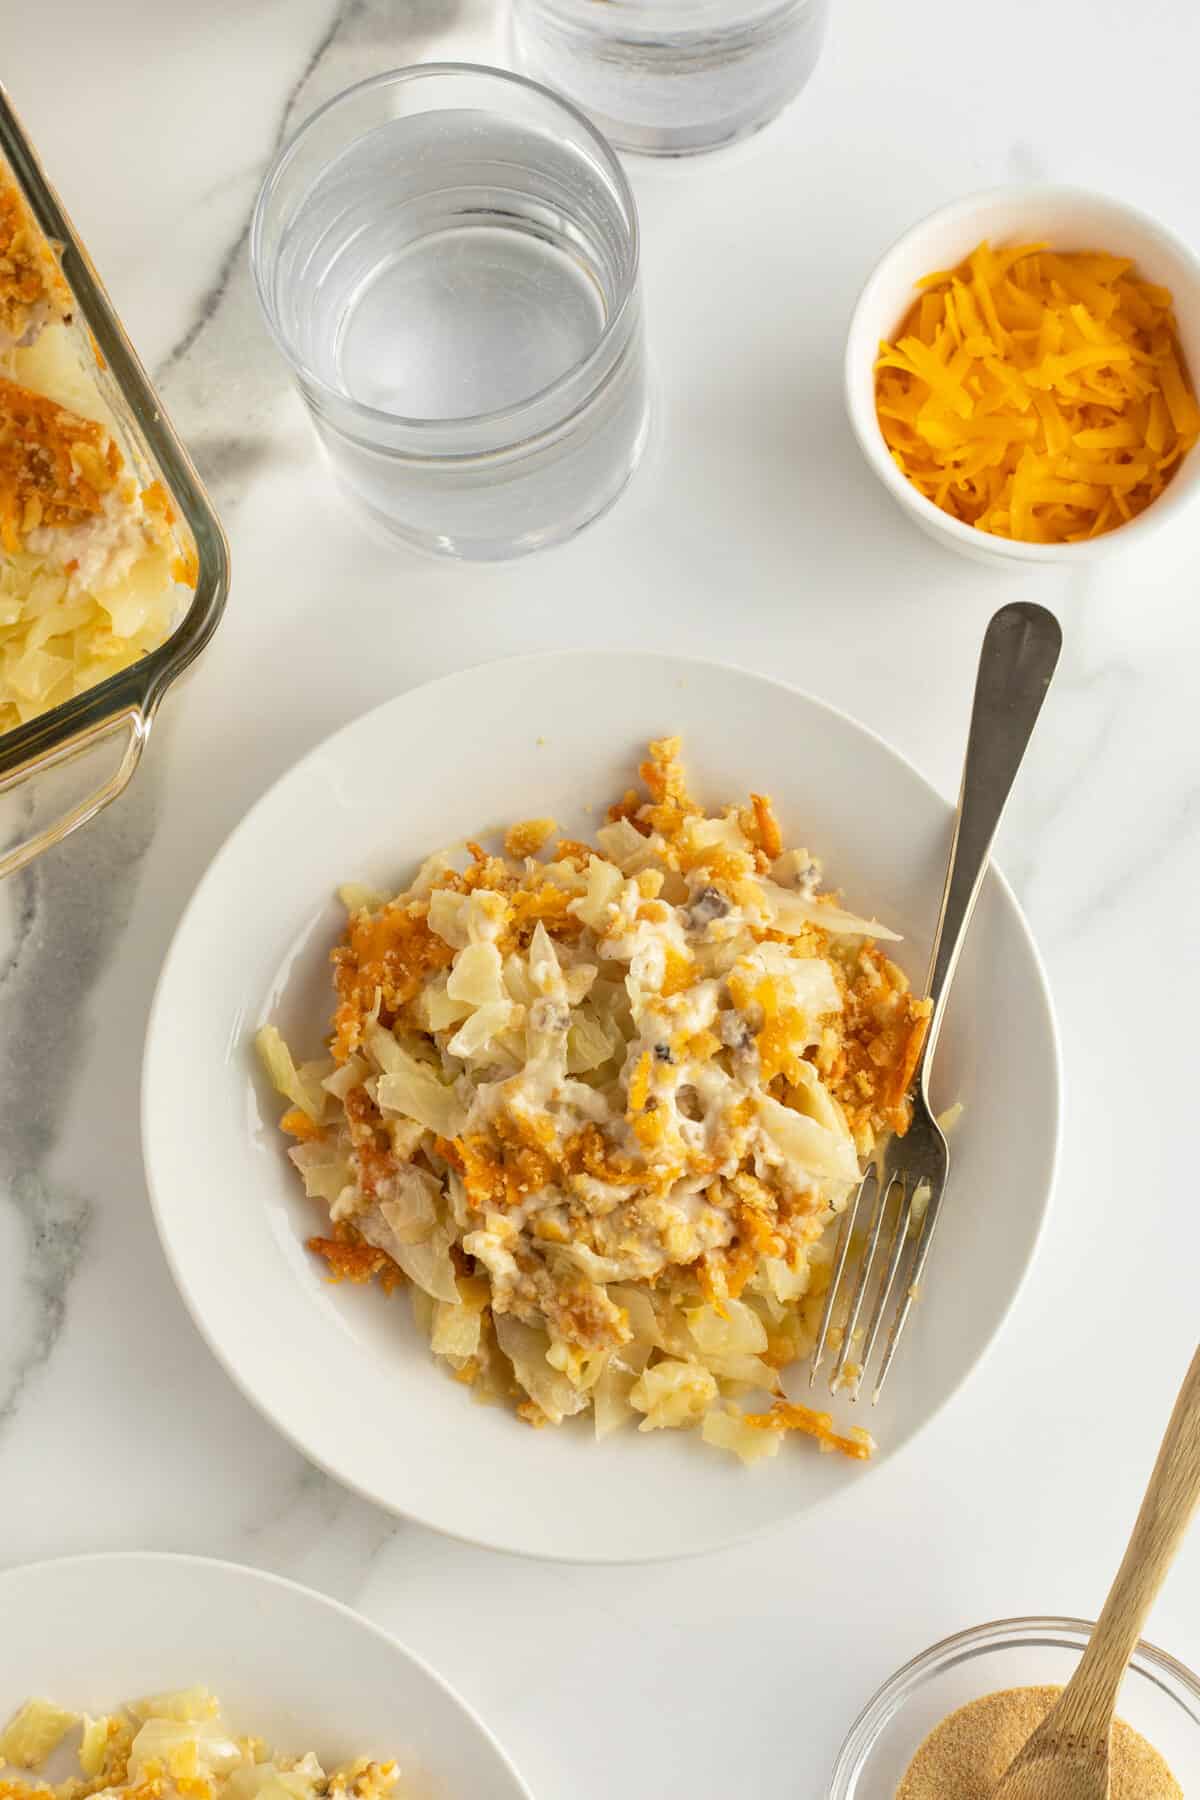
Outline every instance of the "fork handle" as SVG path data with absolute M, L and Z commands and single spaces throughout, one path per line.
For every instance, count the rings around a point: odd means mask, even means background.
M 921 1060 L 920 1078 L 922 1090 L 942 1023 L 946 999 L 989 858 L 992 842 L 1059 658 L 1062 639 L 1059 623 L 1050 611 L 1031 603 L 1013 603 L 999 610 L 989 622 L 982 645 L 957 812 L 943 896 L 934 938 L 926 992 L 934 1005 Z
M 1147 1616 L 1200 1501 L 1200 1353 L 1197 1349 L 1179 1394 L 1123 1560 L 1084 1655 L 1055 1709 L 1057 1728 L 1085 1745 L 1105 1742 L 1125 1669 L 1138 1641 Z

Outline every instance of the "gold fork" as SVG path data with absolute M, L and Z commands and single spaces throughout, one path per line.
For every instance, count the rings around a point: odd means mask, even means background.
M 914 1075 L 912 1123 L 904 1137 L 891 1136 L 843 1214 L 828 1293 L 810 1369 L 811 1387 L 825 1356 L 843 1282 L 852 1280 L 860 1216 L 868 1216 L 845 1324 L 830 1380 L 831 1392 L 847 1384 L 856 1399 L 873 1355 L 890 1296 L 899 1278 L 900 1294 L 872 1395 L 877 1403 L 917 1295 L 939 1216 L 949 1172 L 949 1149 L 928 1100 L 928 1073 L 942 1024 L 951 983 L 987 865 L 993 839 L 1058 661 L 1062 632 L 1052 613 L 1028 602 L 1004 606 L 989 622 L 982 645 L 958 805 L 927 983 L 933 1011 Z M 874 1279 L 877 1285 L 861 1349 L 857 1348 L 859 1326 Z M 886 1231 L 887 1250 L 879 1256 Z

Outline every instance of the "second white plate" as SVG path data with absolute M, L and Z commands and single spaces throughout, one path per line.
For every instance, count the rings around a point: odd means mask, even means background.
M 762 790 L 774 795 L 786 841 L 812 850 L 852 906 L 904 933 L 897 957 L 919 983 L 940 896 L 951 823 L 950 808 L 903 759 L 858 724 L 786 686 L 723 667 L 655 655 L 563 653 L 478 667 L 402 696 L 344 729 L 297 765 L 254 807 L 217 856 L 187 909 L 163 970 L 149 1025 L 143 1085 L 143 1143 L 161 1241 L 184 1299 L 205 1338 L 247 1397 L 315 1463 L 386 1508 L 472 1542 L 535 1555 L 593 1561 L 638 1560 L 706 1551 L 829 1503 L 905 1446 L 951 1396 L 997 1334 L 1033 1255 L 1050 1194 L 1058 1142 L 1058 1060 L 1052 1013 L 1036 952 L 1011 892 L 993 870 L 986 879 L 938 1053 L 935 1100 L 965 1105 L 953 1146 L 952 1185 L 919 1309 L 871 1427 L 882 1446 L 873 1464 L 857 1464 L 790 1442 L 778 1458 L 748 1471 L 683 1433 L 627 1431 L 598 1445 L 582 1422 L 535 1433 L 503 1411 L 479 1406 L 436 1365 L 400 1297 L 327 1282 L 303 1242 L 320 1224 L 288 1165 L 250 1046 L 255 1026 L 270 1017 L 304 1055 L 318 1054 L 331 1008 L 328 955 L 343 923 L 334 890 L 347 879 L 399 887 L 429 850 L 524 817 L 553 814 L 566 831 L 585 837 L 629 781 L 647 739 L 678 731 L 696 792 L 712 806 Z
M 68 1558 L 15 1568 L 0 1574 L 0 1724 L 30 1695 L 46 1696 L 69 1710 L 101 1714 L 140 1696 L 200 1685 L 215 1692 L 235 1733 L 261 1736 L 285 1755 L 314 1750 L 327 1769 L 361 1755 L 400 1763 L 403 1800 L 530 1800 L 528 1791 L 482 1723 L 439 1677 L 394 1639 L 339 1603 L 282 1578 L 231 1563 L 162 1553 L 112 1553 Z

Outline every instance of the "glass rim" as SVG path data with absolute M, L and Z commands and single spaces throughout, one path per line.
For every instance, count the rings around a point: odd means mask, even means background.
M 715 25 L 720 30 L 756 29 L 791 14 L 817 9 L 821 0 L 744 0 L 746 11 L 731 23 L 728 18 L 728 0 L 685 0 L 683 7 L 686 17 L 679 30 L 688 34 L 694 31 L 707 35 Z M 623 16 L 610 19 L 602 31 L 603 20 L 579 28 L 589 35 L 618 36 L 626 25 L 653 22 L 661 28 L 662 0 L 623 0 L 617 11 Z M 535 12 L 561 14 L 564 0 L 512 0 L 516 13 L 528 14 Z M 698 17 L 703 23 L 697 26 L 689 21 Z
M 933 1673 L 949 1661 L 960 1661 L 974 1653 L 1003 1648 L 1012 1640 L 1030 1636 L 1042 1643 L 1064 1633 L 1078 1638 L 1081 1652 L 1095 1628 L 1095 1622 L 1069 1616 L 1034 1615 L 998 1619 L 964 1629 L 941 1639 L 907 1660 L 876 1689 L 846 1731 L 831 1773 L 828 1794 L 829 1800 L 841 1800 L 849 1777 L 860 1773 L 873 1745 L 875 1733 L 867 1732 L 878 1723 L 886 1723 L 904 1705 L 917 1678 Z M 1138 1640 L 1128 1666 L 1147 1678 L 1166 1677 L 1184 1692 L 1171 1695 L 1200 1727 L 1200 1676 L 1168 1653 L 1143 1638 Z
M 615 149 L 582 110 L 556 91 L 522 74 L 487 64 L 445 61 L 400 66 L 365 78 L 334 94 L 305 118 L 274 155 L 259 186 L 250 226 L 249 257 L 256 296 L 270 335 L 291 369 L 318 398 L 367 423 L 436 438 L 456 429 L 514 424 L 511 444 L 522 441 L 521 419 L 529 410 L 543 408 L 560 391 L 574 385 L 593 363 L 600 362 L 635 301 L 640 281 L 640 221 L 632 187 Z M 511 405 L 486 412 L 443 418 L 414 417 L 371 406 L 330 385 L 295 353 L 278 326 L 276 309 L 264 277 L 262 241 L 271 191 L 309 133 L 327 114 L 371 89 L 448 76 L 483 77 L 503 85 L 529 90 L 573 121 L 591 141 L 611 177 L 628 223 L 630 262 L 620 285 L 618 303 L 605 320 L 600 336 L 584 356 L 543 387 Z M 547 429 L 556 430 L 592 398 L 590 392 Z

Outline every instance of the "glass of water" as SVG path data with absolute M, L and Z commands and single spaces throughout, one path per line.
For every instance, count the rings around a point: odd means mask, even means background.
M 531 75 L 571 96 L 619 148 L 651 154 L 684 155 L 725 145 L 762 127 L 805 86 L 816 65 L 825 33 L 830 0 L 512 0 L 512 27 L 517 58 Z
M 409 543 L 458 557 L 496 560 L 570 537 L 615 500 L 638 462 L 647 431 L 647 388 L 639 282 L 639 238 L 635 201 L 615 155 L 593 126 L 571 106 L 525 78 L 475 66 L 432 64 L 385 73 L 344 92 L 312 116 L 281 151 L 264 181 L 252 223 L 251 260 L 259 299 L 272 335 L 289 362 L 336 478 L 372 519 Z

